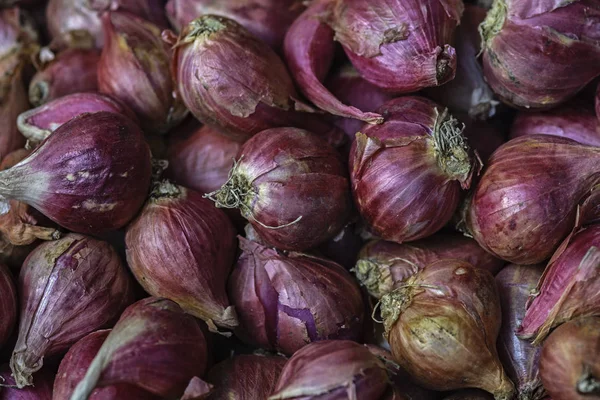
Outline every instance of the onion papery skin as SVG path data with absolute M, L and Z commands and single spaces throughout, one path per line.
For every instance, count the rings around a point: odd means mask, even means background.
M 156 184 L 148 201 L 137 218 L 127 227 L 126 242 L 128 263 L 137 280 L 147 292 L 154 296 L 167 298 L 176 302 L 187 312 L 207 322 L 212 329 L 216 330 L 213 324 L 230 329 L 238 325 L 235 310 L 230 306 L 226 291 L 226 282 L 233 265 L 236 249 L 235 229 L 225 213 L 195 191 L 164 181 Z
M 464 6 L 461 0 L 443 1 L 424 1 L 414 0 L 389 2 L 385 0 L 378 0 L 366 2 L 359 0 L 335 0 L 330 23 L 335 32 L 335 39 L 341 43 L 349 59 L 365 79 L 378 86 L 395 93 L 410 93 L 428 87 L 441 85 L 453 79 L 456 71 L 456 50 L 450 44 L 456 27 L 460 20 Z
M 387 373 L 384 364 L 365 347 L 355 342 L 343 340 L 317 342 L 306 346 L 294 354 L 285 365 L 277 383 L 274 393 L 270 396 L 268 400 L 299 399 L 329 399 L 333 400 L 350 399 L 379 399 L 385 392 L 388 385 Z
M 119 384 L 134 385 L 161 398 L 180 398 L 190 383 L 194 384 L 205 371 L 207 364 L 207 343 L 203 332 L 197 321 L 192 316 L 187 314 L 175 303 L 169 300 L 151 297 L 136 302 L 126 309 L 98 351 L 84 377 L 76 387 L 70 400 L 86 400 L 95 388 Z
M 472 198 L 467 217 L 467 224 L 472 235 L 482 247 L 496 256 L 512 263 L 527 265 L 539 263 L 549 258 L 576 225 L 577 209 L 600 179 L 600 152 L 597 148 L 583 145 L 569 139 L 548 135 L 528 135 L 511 140 L 499 148 L 490 159 Z
M 392 353 L 395 359 L 421 386 L 435 390 L 453 390 L 465 388 L 479 388 L 492 393 L 497 400 L 510 400 L 514 394 L 513 384 L 506 375 L 497 355 L 496 344 L 501 322 L 500 302 L 493 276 L 487 271 L 476 268 L 464 261 L 446 259 L 430 264 L 395 291 L 384 296 L 381 300 L 381 311 Z
M 24 64 L 18 62 L 15 66 L 3 71 L 4 65 L 0 64 L 0 72 L 5 73 L 0 79 L 0 123 L 3 127 L 0 133 L 0 160 L 7 154 L 24 146 L 25 139 L 18 130 L 16 120 L 19 114 L 25 111 L 29 108 L 27 97 L 23 83 L 22 70 Z M 18 56 L 9 56 L 9 58 L 15 58 Z M 12 63 L 13 61 L 9 60 L 4 62 Z
M 540 359 L 540 373 L 544 386 L 552 398 L 558 400 L 579 400 L 594 399 L 600 397 L 600 360 L 598 356 L 600 352 L 600 317 L 589 317 L 574 320 L 566 323 L 557 328 L 544 343 Z
M 166 7 L 166 13 L 173 26 L 179 31 L 193 20 L 203 15 L 214 14 L 234 20 L 244 27 L 255 36 L 276 50 L 280 49 L 283 43 L 285 35 L 289 27 L 304 9 L 302 1 L 296 0 L 175 0 L 168 0 Z
M 238 312 L 241 326 L 235 333 L 245 341 L 260 347 L 277 351 L 290 355 L 311 342 L 333 339 L 361 340 L 364 309 L 361 292 L 351 275 L 341 266 L 330 261 L 305 254 L 291 252 L 286 254 L 240 237 L 240 246 L 242 253 L 228 283 L 229 295 Z
M 137 121 L 135 114 L 127 107 L 123 104 L 107 95 L 93 92 L 79 93 L 69 94 L 48 102 L 38 107 L 26 111 L 20 114 L 17 119 L 17 125 L 21 133 L 31 142 L 35 143 L 40 142 L 46 138 L 55 130 L 65 123 L 78 116 L 85 113 L 93 113 L 103 111 L 121 114 L 128 117 L 133 120 Z
M 0 350 L 13 331 L 17 317 L 17 304 L 18 302 L 17 293 L 12 276 L 8 268 L 4 265 L 0 263 L 0 314 L 2 318 L 0 321 Z
M 600 16 L 600 3 L 596 0 L 584 0 L 564 2 L 551 0 L 535 1 L 496 0 L 481 27 L 483 46 L 483 62 L 485 78 L 492 89 L 507 104 L 521 108 L 543 109 L 555 106 L 569 99 L 600 73 L 600 31 L 594 26 L 595 22 Z
M 586 107 L 583 107 L 577 104 L 573 104 L 550 111 L 533 113 L 529 112 L 520 112 L 513 123 L 510 133 L 510 137 L 513 138 L 533 134 L 544 134 L 565 137 L 590 146 L 600 146 L 600 123 L 593 111 Z
M 64 124 L 45 140 L 25 159 L 17 165 L 0 173 L 0 195 L 29 204 L 60 225 L 70 230 L 81 233 L 98 234 L 120 228 L 132 219 L 141 207 L 149 190 L 151 174 L 150 152 L 139 127 L 127 117 L 109 112 L 98 112 L 79 116 Z
M 35 375 L 35 387 L 17 388 L 13 377 L 7 364 L 0 367 L 0 400 L 52 400 L 52 390 L 54 375 L 48 371 L 43 370 L 36 374 Z
M 527 305 L 527 310 L 517 333 L 521 337 L 525 339 L 533 339 L 533 344 L 540 344 L 552 328 L 572 319 L 583 316 L 600 315 L 600 225 L 593 225 L 569 236 L 561 245 L 549 262 L 539 282 L 535 291 Z
M 61 362 L 54 382 L 52 399 L 57 400 L 69 399 L 78 383 L 82 380 L 94 358 L 111 330 L 100 330 L 89 334 L 81 339 L 71 347 L 64 357 Z M 116 384 L 95 389 L 89 396 L 89 400 L 158 400 L 159 398 L 132 385 L 124 384 Z
M 29 102 L 36 107 L 69 94 L 75 93 L 97 91 L 98 87 L 98 78 L 97 69 L 100 58 L 100 51 L 93 49 L 82 49 L 72 48 L 59 52 L 57 56 L 47 65 L 35 74 L 30 83 L 29 88 Z
M 218 207 L 239 208 L 243 217 L 247 219 L 265 242 L 280 249 L 300 251 L 314 247 L 334 236 L 345 226 L 350 212 L 351 202 L 347 173 L 336 150 L 320 138 L 309 132 L 294 128 L 275 128 L 260 133 L 244 143 L 227 183 L 216 192 L 211 193 L 209 197 L 215 200 Z
M 239 355 L 224 361 L 211 368 L 207 375 L 207 379 L 214 387 L 213 393 L 212 391 L 207 400 L 227 400 L 231 399 L 242 400 L 250 400 L 267 399 L 274 389 L 280 374 L 287 360 L 279 356 L 257 355 Z
M 405 283 L 408 279 L 433 262 L 445 259 L 455 259 L 465 261 L 478 268 L 487 270 L 494 275 L 504 266 L 504 261 L 497 259 L 484 250 L 473 240 L 458 234 L 448 234 L 440 233 L 424 239 L 410 243 L 401 244 L 380 240 L 373 240 L 367 243 L 361 250 L 354 271 L 358 280 L 368 291 L 372 296 L 378 299 Z
M 527 300 L 531 292 L 535 289 L 539 279 L 542 275 L 544 269 L 543 265 L 521 266 L 512 264 L 503 268 L 495 278 L 501 302 L 502 314 L 502 324 L 497 345 L 499 355 L 508 375 L 515 384 L 518 400 L 542 400 L 547 394 L 543 387 L 539 374 L 539 360 L 541 348 L 517 337 L 515 332 L 524 317 Z
M 477 170 L 476 163 L 472 161 L 460 124 L 440 106 L 425 98 L 408 96 L 395 99 L 387 103 L 377 111 L 387 119 L 382 125 L 367 125 L 358 133 L 351 149 L 349 166 L 354 197 L 359 211 L 371 231 L 385 240 L 401 243 L 427 237 L 441 229 L 452 217 L 459 203 L 462 188 L 469 188 L 472 174 Z
M 89 333 L 113 323 L 133 299 L 131 279 L 127 273 L 116 252 L 108 243 L 77 234 L 70 234 L 56 241 L 43 243 L 30 253 L 21 270 L 18 285 L 21 307 L 18 339 L 10 363 L 18 388 L 34 384 L 32 374 L 42 368 L 44 358 L 63 353 L 76 342 Z

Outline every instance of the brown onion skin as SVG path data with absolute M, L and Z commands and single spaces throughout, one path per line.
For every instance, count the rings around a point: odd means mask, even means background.
M 383 363 L 365 347 L 355 342 L 344 340 L 328 340 L 310 344 L 301 349 L 292 356 L 285 365 L 277 383 L 274 393 L 270 396 L 268 400 L 298 399 L 315 400 L 319 399 L 340 400 L 352 398 L 361 399 L 379 399 L 385 392 L 388 385 L 386 368 Z
M 478 268 L 485 269 L 494 275 L 503 268 L 505 262 L 492 256 L 478 245 L 474 240 L 458 234 L 451 234 L 439 233 L 425 239 L 409 243 L 401 244 L 380 240 L 373 240 L 367 243 L 360 251 L 354 272 L 361 284 L 366 287 L 372 296 L 379 299 L 396 288 L 431 263 L 444 259 L 456 259 L 465 261 Z
M 467 224 L 472 235 L 484 249 L 498 257 L 516 264 L 536 264 L 550 257 L 562 241 L 575 226 L 578 206 L 598 181 L 598 162 L 600 151 L 596 148 L 579 144 L 569 139 L 546 135 L 529 135 L 511 140 L 499 148 L 490 159 L 472 198 L 467 217 Z
M 335 0 L 331 21 L 336 40 L 340 42 L 353 65 L 357 68 L 365 79 L 378 86 L 395 93 L 407 93 L 414 92 L 426 87 L 441 85 L 453 79 L 456 71 L 456 51 L 450 44 L 454 31 L 459 22 L 464 6 L 461 0 L 443 1 L 426 1 L 412 0 L 392 3 L 382 0 L 365 2 L 361 0 Z M 422 29 L 425 24 L 429 29 Z
M 540 363 L 540 374 L 545 388 L 553 399 L 568 400 L 576 400 L 595 399 L 600 396 L 600 360 L 598 356 L 600 352 L 600 317 L 587 317 L 573 320 L 558 327 L 545 341 L 541 352 Z
M 382 125 L 366 125 L 357 137 L 351 148 L 349 166 L 354 197 L 359 211 L 371 231 L 383 239 L 400 243 L 420 239 L 431 235 L 443 227 L 451 218 L 459 203 L 462 188 L 469 188 L 472 174 L 476 170 L 458 122 L 435 103 L 422 97 L 407 96 L 391 100 L 377 111 L 387 119 Z M 435 143 L 439 142 L 446 146 L 444 150 Z
M 502 324 L 497 344 L 499 356 L 508 375 L 515 384 L 518 400 L 540 400 L 546 396 L 539 374 L 539 360 L 541 347 L 533 345 L 527 341 L 518 338 L 515 333 L 525 314 L 527 300 L 531 293 L 535 289 L 539 279 L 542 275 L 544 269 L 543 265 L 521 266 L 512 264 L 503 268 L 495 278 L 501 302 L 502 314 Z
M 92 331 L 114 323 L 124 308 L 133 301 L 132 282 L 114 249 L 107 243 L 77 234 L 68 234 L 62 239 L 41 244 L 28 256 L 20 272 L 19 287 L 21 309 L 20 313 L 19 336 L 10 363 L 13 374 L 19 387 L 33 385 L 32 374 L 42 367 L 44 358 L 63 353 L 77 341 Z
M 97 91 L 98 85 L 98 79 L 97 68 L 100 57 L 100 52 L 95 49 L 82 49 L 72 48 L 59 52 L 57 56 L 46 66 L 35 74 L 30 83 L 29 88 L 29 102 L 36 107 L 63 96 L 74 93 L 93 91 Z
M 218 209 L 198 192 L 164 181 L 156 184 L 146 204 L 139 215 L 127 228 L 126 242 L 128 265 L 142 287 L 149 293 L 154 296 L 167 298 L 176 302 L 187 312 L 205 321 L 216 331 L 213 324 L 230 329 L 237 325 L 236 313 L 229 303 L 226 291 L 226 282 L 233 265 L 236 249 L 235 229 L 225 213 Z
M 598 260 L 600 256 L 600 225 L 596 224 L 570 235 L 561 245 L 549 262 L 536 288 L 535 293 L 528 302 L 526 313 L 516 333 L 521 337 L 527 339 L 533 339 L 534 344 L 540 344 L 552 328 L 577 317 L 593 315 L 600 315 L 599 296 L 600 278 L 598 274 Z
M 71 347 L 62 360 L 58 369 L 53 388 L 52 399 L 57 400 L 69 399 L 77 385 L 85 375 L 89 366 L 98 352 L 111 330 L 100 330 L 89 334 L 81 339 Z M 95 389 L 89 396 L 89 400 L 158 400 L 159 398 L 132 385 L 124 384 L 116 384 Z
M 228 293 L 239 314 L 240 326 L 236 333 L 243 340 L 262 348 L 274 350 L 290 355 L 311 342 L 332 339 L 343 339 L 359 341 L 362 337 L 362 325 L 364 310 L 361 292 L 351 275 L 341 266 L 330 261 L 305 254 L 291 252 L 287 254 L 240 237 L 240 246 L 242 253 L 228 283 Z
M 35 387 L 32 386 L 24 388 L 16 388 L 14 379 L 7 365 L 3 365 L 0 369 L 0 400 L 52 400 L 52 390 L 54 375 L 48 371 L 43 370 L 36 374 L 35 375 Z
M 49 218 L 67 229 L 81 233 L 98 234 L 120 228 L 132 219 L 141 207 L 149 190 L 151 174 L 150 152 L 139 128 L 129 119 L 121 115 L 107 112 L 80 115 L 64 124 L 45 140 L 20 164 L 0 173 L 0 195 L 21 201 L 33 206 Z
M 0 314 L 2 317 L 0 321 L 0 349 L 4 345 L 14 329 L 17 317 L 17 292 L 13 280 L 12 275 L 6 265 L 0 264 Z
M 250 400 L 267 399 L 274 389 L 278 378 L 287 360 L 281 356 L 258 355 L 237 355 L 230 359 L 221 362 L 210 369 L 207 375 L 207 379 L 215 388 L 208 397 L 207 400 L 227 400 L 231 399 L 242 400 Z
M 504 371 L 496 350 L 496 341 L 500 328 L 501 317 L 500 302 L 493 276 L 487 271 L 476 268 L 464 261 L 446 259 L 428 265 L 419 273 L 408 280 L 405 286 L 383 297 L 381 301 L 381 314 L 385 323 L 387 337 L 395 360 L 423 387 L 435 390 L 453 390 L 465 388 L 481 388 L 493 394 L 497 400 L 510 400 L 514 394 L 514 386 Z
M 346 223 L 350 212 L 351 203 L 347 173 L 336 150 L 320 138 L 309 132 L 294 128 L 275 128 L 259 133 L 245 143 L 239 153 L 237 164 L 232 170 L 232 178 L 220 190 L 209 195 L 219 207 L 239 208 L 243 217 L 247 219 L 265 242 L 280 249 L 300 251 L 315 247 L 337 234 Z M 244 193 L 236 198 L 234 193 Z
M 504 0 L 495 2 L 481 28 L 484 51 L 483 56 L 484 73 L 488 83 L 497 95 L 506 103 L 521 108 L 545 109 L 558 105 L 574 95 L 595 77 L 600 75 L 600 48 L 598 30 L 589 26 L 600 16 L 600 9 L 596 0 L 587 0 L 564 3 L 557 1 L 528 1 Z
M 94 388 L 122 384 L 134 385 L 161 398 L 180 398 L 188 385 L 204 373 L 207 365 L 207 348 L 206 339 L 198 321 L 186 313 L 175 303 L 170 300 L 150 297 L 133 304 L 124 311 L 119 320 L 107 337 L 90 365 L 84 378 L 80 381 L 72 395 L 70 400 L 86 400 Z

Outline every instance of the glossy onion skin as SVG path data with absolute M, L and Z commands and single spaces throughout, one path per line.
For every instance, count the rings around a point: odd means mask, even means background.
M 18 302 L 17 293 L 11 273 L 5 265 L 0 264 L 0 314 L 2 317 L 0 321 L 0 350 L 13 331 L 17 317 L 17 304 Z

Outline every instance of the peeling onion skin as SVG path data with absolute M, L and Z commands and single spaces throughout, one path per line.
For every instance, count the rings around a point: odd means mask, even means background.
M 53 400 L 68 400 L 79 382 L 84 377 L 89 366 L 93 360 L 101 346 L 110 332 L 110 330 L 99 330 L 88 335 L 81 339 L 71 347 L 60 363 L 54 383 L 52 397 Z M 116 384 L 95 389 L 89 396 L 89 400 L 159 400 L 159 398 L 132 385 L 122 384 Z
M 63 353 L 77 341 L 92 331 L 108 326 L 116 320 L 124 309 L 133 301 L 132 282 L 114 249 L 107 243 L 77 234 L 68 234 L 62 239 L 41 244 L 28 257 L 22 267 L 18 284 L 21 308 L 18 339 L 10 363 L 18 388 L 34 384 L 32 374 L 42 368 L 44 358 Z
M 335 39 L 341 43 L 349 59 L 365 79 L 378 86 L 395 93 L 410 93 L 428 87 L 441 85 L 453 79 L 456 71 L 456 53 L 454 48 L 450 46 L 454 31 L 460 20 L 464 7 L 462 0 L 420 0 L 396 1 L 378 0 L 366 2 L 361 0 L 336 0 L 333 6 L 331 24 L 335 32 Z
M 211 328 L 216 331 L 214 324 L 226 328 L 231 329 L 238 325 L 235 310 L 230 305 L 226 291 L 226 280 L 233 266 L 236 249 L 235 229 L 225 213 L 195 191 L 164 181 L 156 184 L 146 204 L 136 219 L 127 228 L 126 241 L 128 265 L 142 287 L 149 293 L 154 296 L 167 298 L 176 302 L 187 312 L 207 322 Z
M 527 300 L 531 293 L 535 288 L 544 270 L 544 265 L 520 266 L 512 264 L 506 267 L 495 277 L 501 302 L 502 314 L 502 324 L 498 341 L 498 353 L 507 373 L 516 386 L 518 400 L 542 400 L 547 394 L 543 387 L 539 374 L 539 360 L 541 347 L 533 345 L 527 341 L 518 338 L 515 333 L 524 317 Z
M 402 244 L 380 240 L 373 240 L 366 244 L 360 251 L 354 272 L 358 280 L 369 292 L 374 297 L 378 299 L 405 283 L 408 279 L 433 262 L 444 259 L 456 259 L 463 260 L 478 268 L 487 270 L 494 275 L 504 266 L 504 261 L 497 259 L 484 250 L 472 239 L 456 234 L 447 234 L 441 233 L 418 241 Z
M 107 112 L 98 112 L 79 116 L 62 125 L 25 159 L 17 165 L 0 173 L 0 195 L 29 204 L 60 225 L 70 230 L 80 233 L 99 234 L 122 227 L 132 219 L 141 207 L 149 190 L 151 173 L 150 151 L 139 128 L 129 119 L 121 115 Z
M 445 259 L 432 263 L 407 281 L 406 285 L 381 298 L 381 312 L 392 354 L 397 362 L 423 387 L 435 390 L 453 390 L 465 388 L 480 388 L 493 394 L 496 400 L 511 400 L 514 393 L 514 387 L 500 363 L 496 349 L 496 341 L 500 328 L 501 317 L 500 302 L 493 276 L 486 270 L 475 268 L 465 261 Z
M 346 224 L 350 213 L 351 201 L 347 173 L 336 150 L 319 137 L 309 132 L 294 128 L 275 128 L 258 133 L 244 144 L 239 154 L 237 163 L 231 171 L 231 179 L 219 190 L 208 195 L 216 202 L 217 207 L 239 208 L 243 217 L 247 219 L 265 242 L 279 249 L 300 251 L 312 248 L 335 236 Z
M 385 240 L 401 243 L 427 237 L 441 229 L 452 217 L 460 201 L 461 188 L 469 189 L 472 175 L 477 169 L 477 162 L 472 160 L 460 123 L 435 103 L 425 98 L 408 96 L 391 100 L 377 111 L 387 119 L 382 125 L 365 125 L 352 145 L 349 164 L 353 193 L 358 210 L 371 231 Z
M 600 3 L 596 0 L 584 0 L 564 2 L 555 0 L 533 1 L 507 0 L 496 0 L 481 27 L 484 48 L 483 57 L 484 74 L 488 83 L 499 97 L 508 104 L 520 108 L 545 109 L 558 105 L 572 97 L 600 73 L 600 32 L 594 24 L 600 16 Z
M 268 400 L 299 399 L 313 400 L 322 399 L 332 400 L 355 399 L 377 399 L 383 396 L 388 386 L 387 372 L 383 363 L 365 347 L 357 343 L 345 340 L 315 342 L 306 346 L 294 354 L 285 365 L 277 383 L 274 393 L 270 396 Z
M 545 387 L 553 399 L 568 400 L 587 400 L 600 398 L 600 317 L 589 317 L 574 320 L 559 326 L 547 339 L 544 343 L 540 360 L 540 374 Z
M 473 195 L 467 217 L 469 231 L 482 247 L 496 256 L 512 263 L 527 265 L 539 263 L 549 258 L 568 234 L 575 228 L 578 205 L 590 194 L 594 196 L 592 189 L 599 181 L 600 170 L 599 166 L 600 154 L 598 148 L 582 145 L 572 140 L 549 135 L 528 135 L 511 140 L 502 146 L 493 154 Z
M 18 302 L 17 293 L 12 276 L 8 268 L 4 264 L 0 264 L 0 314 L 2 317 L 0 321 L 0 350 L 12 333 L 16 323 L 17 315 L 17 304 Z
M 600 252 L 600 225 L 593 225 L 570 236 L 565 240 L 549 262 L 534 292 L 527 304 L 527 309 L 521 324 L 516 332 L 519 336 L 525 339 L 533 339 L 533 344 L 540 344 L 549 333 L 551 329 L 574 318 L 593 315 L 600 315 Z
M 35 387 L 31 386 L 24 388 L 16 388 L 14 378 L 13 378 L 7 365 L 3 365 L 0 369 L 0 400 L 52 400 L 52 390 L 54 375 L 48 371 L 43 370 L 35 374 Z
M 350 274 L 340 265 L 327 260 L 304 254 L 291 252 L 286 254 L 240 237 L 240 246 L 242 253 L 228 283 L 229 295 L 239 314 L 240 326 L 236 333 L 241 339 L 259 347 L 278 351 L 290 355 L 311 342 L 336 339 L 361 340 L 364 309 L 361 291 Z

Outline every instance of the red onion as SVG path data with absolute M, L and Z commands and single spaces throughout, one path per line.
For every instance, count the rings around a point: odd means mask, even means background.
M 337 234 L 345 224 L 350 210 L 350 196 L 345 169 L 334 148 L 315 135 L 303 130 L 292 128 L 268 129 L 253 137 L 243 145 L 237 162 L 231 171 L 229 179 L 219 190 L 208 195 L 220 207 L 240 209 L 243 216 L 251 223 L 263 240 L 278 248 L 286 250 L 302 250 L 314 247 Z
M 216 331 L 214 324 L 226 328 L 232 328 L 238 325 L 235 310 L 229 304 L 226 291 L 226 281 L 234 261 L 236 244 L 234 227 L 223 212 L 215 208 L 211 202 L 195 191 L 164 181 L 155 185 L 148 201 L 137 218 L 128 226 L 126 240 L 128 264 L 138 281 L 150 295 L 171 299 L 177 302 L 185 311 L 207 322 L 212 329 Z
M 164 133 L 181 121 L 187 112 L 179 100 L 174 97 L 174 87 L 169 71 L 170 51 L 161 38 L 161 28 L 128 12 L 108 12 L 102 16 L 105 43 L 98 67 L 98 85 L 101 92 L 108 94 L 122 101 L 136 112 L 146 132 Z
M 283 43 L 284 37 L 288 28 L 304 8 L 301 1 L 296 0 L 169 0 L 166 6 L 167 15 L 174 27 L 179 31 L 185 26 L 201 15 L 214 14 L 229 18 L 236 21 L 257 37 L 275 49 L 279 49 Z
M 76 387 L 70 400 L 86 400 L 96 387 L 112 386 L 118 384 L 127 384 L 135 386 L 163 398 L 180 398 L 187 386 L 194 387 L 199 376 L 204 373 L 207 363 L 207 347 L 206 340 L 198 322 L 191 316 L 187 314 L 175 303 L 169 300 L 151 297 L 139 301 L 127 308 L 98 351 L 84 377 Z
M 293 399 L 347 399 L 379 399 L 385 392 L 387 388 L 387 374 L 384 364 L 364 346 L 347 340 L 336 340 L 316 342 L 306 346 L 294 354 L 285 365 L 277 383 L 274 393 L 270 396 L 268 400 Z
M 575 226 L 578 206 L 589 194 L 592 187 L 598 183 L 600 149 L 579 144 L 569 139 L 546 135 L 528 135 L 508 142 L 498 149 L 489 160 L 486 170 L 473 195 L 467 220 L 471 234 L 482 247 L 498 257 L 517 264 L 536 264 L 548 258 Z
M 444 400 L 492 400 L 495 398 L 488 393 L 484 391 L 476 389 L 466 389 L 456 392 L 450 396 L 444 397 Z
M 496 400 L 511 400 L 514 393 L 513 385 L 505 373 L 497 355 L 496 342 L 500 327 L 501 316 L 500 303 L 493 277 L 488 271 L 476 268 L 464 261 L 446 259 L 430 264 L 400 287 L 381 298 L 381 314 L 385 323 L 387 337 L 395 360 L 423 387 L 438 390 L 452 390 L 464 388 L 480 388 L 493 394 Z
M 538 365 L 541 348 L 533 346 L 528 342 L 517 337 L 515 332 L 524 317 L 527 298 L 535 288 L 544 270 L 543 266 L 520 266 L 512 264 L 504 268 L 496 277 L 496 283 L 499 290 L 502 312 L 502 324 L 497 345 L 500 358 L 511 380 L 515 383 L 518 400 L 540 400 L 545 397 L 546 393 L 542 385 L 539 374 Z
M 232 399 L 241 400 L 250 400 L 267 399 L 274 389 L 278 378 L 286 362 L 286 358 L 275 356 L 251 355 L 239 355 L 218 364 L 211 369 L 207 376 L 207 380 L 213 384 L 215 389 L 208 398 L 210 400 L 228 400 Z
M 2 72 L 4 65 L 0 63 L 0 71 L 4 74 L 0 79 L 0 123 L 2 127 L 2 131 L 0 131 L 0 159 L 8 153 L 22 147 L 25 143 L 25 139 L 18 131 L 16 121 L 18 115 L 29 108 L 26 94 L 22 79 L 22 64 L 17 64 L 14 68 Z M 11 63 L 13 61 L 9 60 L 5 62 Z
M 526 112 L 520 112 L 517 116 L 512 126 L 509 137 L 513 138 L 533 134 L 544 134 L 564 137 L 572 139 L 580 143 L 595 146 L 600 146 L 600 123 L 593 111 L 586 107 L 583 107 L 577 104 L 559 108 L 551 111 L 534 113 Z
M 70 94 L 48 102 L 41 106 L 24 112 L 17 117 L 17 125 L 22 134 L 31 142 L 39 142 L 45 139 L 55 130 L 65 123 L 82 114 L 104 111 L 125 115 L 135 121 L 136 117 L 134 113 L 120 102 L 114 99 L 109 96 L 97 93 L 90 92 L 88 93 L 78 93 Z
M 97 234 L 122 227 L 137 213 L 144 201 L 149 187 L 151 175 L 150 152 L 138 127 L 129 119 L 121 115 L 107 112 L 80 115 L 62 125 L 25 159 L 17 165 L 0 173 L 0 196 L 21 201 L 31 205 L 60 225 L 75 232 Z
M 0 370 L 0 400 L 52 400 L 52 384 L 54 377 L 47 371 L 41 371 L 35 375 L 35 386 L 20 389 L 16 387 L 14 378 L 11 375 L 10 370 L 6 364 Z
M 446 259 L 456 259 L 465 261 L 478 268 L 487 270 L 493 274 L 497 273 L 504 265 L 503 261 L 492 256 L 484 250 L 473 240 L 457 234 L 437 234 L 431 237 L 411 243 L 401 244 L 379 240 L 370 241 L 361 250 L 354 271 L 359 281 L 369 292 L 374 297 L 379 299 L 384 295 L 403 285 L 407 280 L 428 265 L 436 261 Z
M 360 340 L 362 335 L 362 327 L 364 307 L 360 290 L 350 274 L 342 267 L 330 261 L 312 256 L 291 252 L 287 255 L 240 237 L 240 246 L 242 253 L 228 283 L 230 297 L 238 312 L 241 326 L 235 333 L 246 341 L 262 348 L 272 349 L 290 355 L 309 343 L 322 340 L 337 339 Z
M 350 153 L 350 168 L 354 196 L 360 213 L 371 230 L 384 239 L 400 243 L 427 237 L 439 230 L 451 219 L 459 203 L 462 188 L 469 188 L 472 175 L 477 169 L 470 156 L 468 146 L 462 134 L 462 128 L 457 120 L 436 104 L 422 97 L 401 97 L 387 103 L 378 110 L 387 120 L 381 125 L 366 126 L 357 136 Z
M 18 339 L 11 360 L 10 365 L 18 387 L 33 385 L 32 374 L 41 368 L 45 357 L 62 353 L 85 335 L 114 321 L 132 300 L 131 281 L 117 254 L 108 243 L 76 234 L 68 234 L 62 239 L 41 244 L 29 255 L 21 270 L 19 281 L 19 288 L 21 308 Z
M 563 324 L 550 335 L 544 344 L 540 360 L 540 374 L 545 387 L 554 399 L 567 400 L 577 400 L 596 399 L 600 397 L 600 344 L 600 318 L 594 317 L 576 320 Z
M 449 45 L 464 8 L 461 0 L 452 1 L 410 0 L 390 2 L 386 0 L 372 0 L 368 2 L 361 0 L 337 0 L 333 5 L 332 25 L 335 32 L 335 37 L 343 46 L 352 63 L 365 79 L 378 86 L 397 93 L 405 93 L 414 92 L 426 87 L 441 85 L 453 79 L 456 71 L 456 53 L 454 48 Z
M 234 164 L 234 160 L 242 146 L 240 142 L 223 135 L 216 129 L 206 126 L 202 126 L 194 131 L 189 137 L 171 144 L 168 151 L 169 167 L 165 172 L 178 183 L 203 193 L 212 192 L 220 188 L 228 179 L 228 174 Z
M 72 346 L 62 360 L 54 383 L 52 399 L 56 400 L 65 400 L 70 398 L 77 385 L 84 377 L 90 365 L 111 331 L 109 330 L 100 330 L 89 334 Z M 115 384 L 95 389 L 89 396 L 89 400 L 158 400 L 158 398 L 143 390 L 135 386 L 127 384 Z
M 331 66 L 335 53 L 334 33 L 330 26 L 322 21 L 323 15 L 330 12 L 332 2 L 328 0 L 318 0 L 313 2 L 305 12 L 296 19 L 286 34 L 284 47 L 287 64 L 297 84 L 304 95 L 319 108 L 332 114 L 343 117 L 356 119 L 371 123 L 383 123 L 383 117 L 375 113 L 362 111 L 358 108 L 345 105 L 332 94 L 322 83 Z
M 537 286 L 535 293 L 527 305 L 527 310 L 517 333 L 521 337 L 534 339 L 534 344 L 540 344 L 551 329 L 573 318 L 590 315 L 600 315 L 600 277 L 598 273 L 600 265 L 600 225 L 594 225 L 570 236 L 565 240 L 549 262 Z
M 0 349 L 4 345 L 11 334 L 14 328 L 16 322 L 17 312 L 17 293 L 13 283 L 11 273 L 5 265 L 0 264 L 0 314 L 2 317 L 0 320 Z
M 66 49 L 58 54 L 49 64 L 35 74 L 29 85 L 29 101 L 35 106 L 39 106 L 53 100 L 69 94 L 90 91 L 96 91 L 98 87 L 98 81 L 97 67 L 100 57 L 100 52 L 95 49 Z
M 574 95 L 595 77 L 600 75 L 600 32 L 595 25 L 600 17 L 600 6 L 596 0 L 569 1 L 565 2 L 553 0 L 528 1 L 502 0 L 494 3 L 481 27 L 484 51 L 483 56 L 484 71 L 487 82 L 500 98 L 507 103 L 518 107 L 529 108 L 549 108 L 563 102 Z

